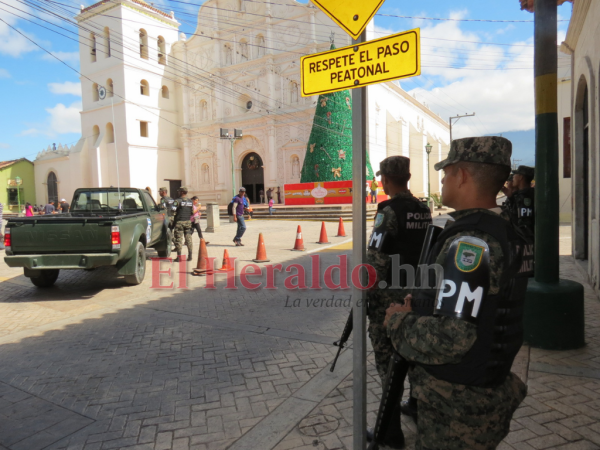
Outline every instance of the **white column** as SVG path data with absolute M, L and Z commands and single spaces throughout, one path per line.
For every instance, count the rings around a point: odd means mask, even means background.
M 191 166 L 191 152 L 190 147 L 191 145 L 190 138 L 191 140 L 190 133 L 187 129 L 183 131 L 183 157 L 184 169 L 184 185 L 190 187 L 192 181 Z M 193 186 L 191 190 L 197 190 L 198 186 Z
M 423 157 L 423 174 L 424 172 L 423 181 L 423 193 L 424 191 L 428 197 L 430 194 L 428 186 L 429 186 L 429 173 L 428 166 L 432 165 L 430 160 L 428 165 L 427 153 L 425 149 L 425 145 L 427 144 L 427 134 L 423 129 L 423 142 L 421 150 Z
M 269 162 L 268 163 L 270 179 L 271 184 L 277 183 L 277 166 L 278 162 L 276 148 L 276 141 L 275 137 L 276 129 L 272 122 L 268 126 L 267 130 L 268 140 L 268 146 L 267 150 Z
M 402 144 L 401 154 L 406 157 L 410 157 L 410 132 L 409 125 L 408 121 L 401 119 L 401 130 L 402 138 L 401 140 Z

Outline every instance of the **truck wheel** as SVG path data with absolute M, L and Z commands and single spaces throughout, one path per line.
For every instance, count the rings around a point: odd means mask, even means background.
M 171 230 L 167 228 L 166 233 L 166 242 L 165 246 L 161 249 L 157 250 L 158 256 L 161 257 L 170 257 L 170 256 L 172 249 L 172 232 Z
M 60 269 L 46 269 L 41 271 L 40 277 L 30 278 L 31 282 L 36 286 L 41 288 L 45 288 L 53 286 L 59 275 Z
M 125 281 L 129 284 L 134 285 L 138 285 L 142 283 L 144 279 L 145 275 L 146 267 L 145 268 L 146 258 L 145 247 L 141 242 L 137 242 L 136 248 L 134 256 L 135 264 L 135 273 L 130 275 L 125 275 Z

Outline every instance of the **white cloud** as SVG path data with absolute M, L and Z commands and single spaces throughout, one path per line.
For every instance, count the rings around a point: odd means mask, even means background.
M 67 81 L 63 83 L 49 83 L 48 86 L 51 93 L 56 94 L 68 94 L 77 96 L 81 96 L 81 86 L 80 82 L 73 82 Z
M 534 128 L 533 49 L 532 42 L 515 42 L 508 46 L 487 45 L 482 39 L 482 35 L 462 30 L 459 22 L 448 21 L 431 26 L 421 25 L 422 47 L 422 76 L 411 79 L 417 87 L 408 91 L 419 100 L 426 103 L 435 112 L 439 114 L 446 120 L 450 116 L 475 112 L 475 117 L 462 119 L 453 126 L 453 138 L 510 131 L 529 130 Z M 461 18 L 463 13 L 454 13 L 452 17 Z
M 51 108 L 45 108 L 49 115 L 45 123 L 39 124 L 34 124 L 29 128 L 20 133 L 21 136 L 34 135 L 44 135 L 48 137 L 55 137 L 60 134 L 81 133 L 80 120 L 80 112 L 82 108 L 81 100 L 68 106 L 60 103 Z
M 0 78 L 10 78 L 11 76 L 9 72 L 5 69 L 0 68 Z
M 79 52 L 70 52 L 56 51 L 54 52 L 50 52 L 54 55 L 59 59 L 67 63 L 75 64 L 79 64 Z M 48 53 L 45 53 L 42 55 L 42 59 L 47 61 L 54 62 L 58 63 L 59 61 Z
M 11 147 L 10 144 L 6 143 L 0 143 L 0 149 L 9 149 Z
M 18 19 L 13 15 L 4 11 L 0 11 L 0 16 L 6 23 L 0 21 L 0 54 L 16 57 L 20 56 L 25 53 L 32 51 L 37 50 L 36 46 L 11 28 L 10 28 L 8 24 L 15 26 Z M 31 11 L 30 8 L 22 3 L 15 0 L 4 0 L 5 6 L 13 8 L 17 8 L 23 11 Z

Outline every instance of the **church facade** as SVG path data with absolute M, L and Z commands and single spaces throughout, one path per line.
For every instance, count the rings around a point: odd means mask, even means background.
M 77 187 L 117 186 L 150 187 L 156 198 L 158 187 L 166 186 L 172 192 L 180 185 L 185 185 L 204 202 L 229 203 L 235 187 L 245 186 L 252 201 L 257 201 L 258 191 L 298 183 L 318 97 L 300 96 L 300 56 L 329 49 L 332 31 L 337 48 L 352 42 L 330 19 L 314 6 L 287 0 L 260 2 L 241 0 L 209 0 L 200 8 L 196 32 L 190 38 L 181 33 L 174 13 L 166 13 L 140 0 L 118 0 L 109 2 L 101 1 L 79 12 L 82 101 L 82 137 L 75 146 L 50 148 L 39 153 L 35 161 L 37 199 L 49 199 L 49 178 L 57 180 L 57 197 L 69 199 Z M 432 170 L 434 163 L 446 157 L 449 145 L 448 124 L 400 88 L 398 84 L 389 82 L 368 87 L 368 116 L 369 154 L 375 172 L 380 160 L 391 155 L 411 156 L 411 189 L 415 195 L 425 196 L 429 181 L 432 193 L 440 190 L 440 174 Z M 222 139 L 221 129 L 242 130 L 241 139 Z M 433 146 L 428 167 L 425 146 L 428 142 Z

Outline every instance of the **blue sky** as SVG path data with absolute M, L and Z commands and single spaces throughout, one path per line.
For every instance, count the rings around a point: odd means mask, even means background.
M 481 22 L 459 21 L 465 19 L 515 20 L 533 20 L 533 14 L 520 11 L 518 0 L 501 1 L 457 0 L 451 2 L 439 0 L 423 0 L 419 2 L 387 0 L 375 18 L 376 31 L 380 36 L 417 27 L 422 29 L 423 76 L 400 82 L 402 87 L 413 94 L 446 120 L 451 115 L 476 112 L 476 118 L 464 118 L 455 126 L 454 137 L 512 132 L 515 139 L 515 157 L 526 163 L 533 163 L 532 135 L 534 123 L 533 106 L 533 23 Z M 74 144 L 79 138 L 79 110 L 81 101 L 78 74 L 52 58 L 0 21 L 0 90 L 5 107 L 0 114 L 0 161 L 24 156 L 34 160 L 37 153 L 53 143 Z M 26 5 L 24 0 L 3 0 L 5 4 L 0 5 L 0 18 L 77 69 L 79 59 L 77 42 L 34 25 L 7 12 L 12 11 L 26 17 L 14 8 L 31 12 L 44 19 L 49 18 Z M 158 0 L 154 3 L 166 11 L 174 10 L 182 25 L 181 32 L 194 32 L 198 6 Z M 74 15 L 82 1 L 56 0 Z M 570 19 L 571 4 L 567 3 L 559 8 L 559 19 Z M 564 37 L 568 22 L 559 22 L 559 43 Z M 422 20 L 417 17 L 461 19 L 452 21 Z M 73 31 L 77 31 L 65 22 L 54 19 L 54 23 Z M 31 0 L 30 5 L 43 5 L 43 0 Z M 388 17 L 383 15 L 406 16 L 411 18 Z M 75 36 L 64 30 L 58 30 L 67 35 Z

